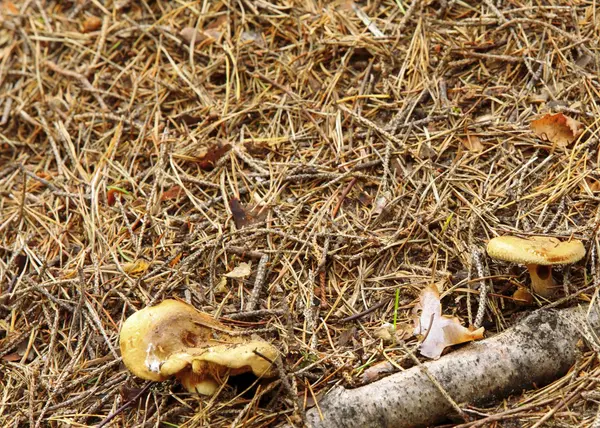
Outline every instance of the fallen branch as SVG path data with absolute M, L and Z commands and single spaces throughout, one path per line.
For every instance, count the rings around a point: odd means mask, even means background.
M 587 307 L 561 310 L 540 310 L 529 316 L 517 325 L 494 337 L 474 343 L 441 358 L 390 376 L 376 382 L 354 389 L 334 388 L 318 403 L 319 409 L 313 408 L 307 412 L 307 420 L 313 428 L 376 426 L 412 427 L 431 425 L 444 420 L 454 413 L 452 406 L 427 376 L 424 370 L 428 371 L 455 402 L 477 404 L 488 403 L 512 394 L 518 394 L 534 385 L 541 386 L 549 383 L 566 373 L 575 362 L 580 352 L 576 342 L 588 337 L 584 332 L 585 324 L 597 332 L 600 328 L 600 312 L 597 307 L 587 315 Z

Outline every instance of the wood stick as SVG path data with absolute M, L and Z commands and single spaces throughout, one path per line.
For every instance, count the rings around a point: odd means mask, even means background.
M 529 316 L 517 325 L 491 338 L 470 344 L 462 349 L 450 353 L 437 360 L 423 364 L 431 375 L 435 377 L 445 392 L 457 403 L 484 404 L 512 394 L 521 394 L 524 389 L 543 386 L 564 375 L 575 362 L 581 351 L 577 348 L 577 342 L 586 337 L 582 327 L 586 323 L 595 331 L 600 330 L 600 311 L 597 306 L 587 315 L 587 307 L 559 310 L 540 310 Z M 419 366 L 355 389 L 335 387 L 318 403 L 324 420 L 314 408 L 307 411 L 307 420 L 313 428 L 381 426 L 392 426 L 399 428 L 431 425 L 445 420 L 454 413 L 453 408 Z

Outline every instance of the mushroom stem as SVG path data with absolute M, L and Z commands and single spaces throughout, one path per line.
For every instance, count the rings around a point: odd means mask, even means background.
M 548 265 L 526 264 L 527 268 L 530 274 L 532 286 L 533 291 L 543 297 L 551 297 L 554 292 L 554 283 L 552 275 L 552 267 Z

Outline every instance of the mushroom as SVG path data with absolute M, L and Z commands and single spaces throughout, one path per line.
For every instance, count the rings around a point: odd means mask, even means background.
M 198 311 L 190 305 L 176 300 L 165 300 L 160 304 L 137 311 L 124 322 L 120 334 L 120 348 L 124 364 L 133 374 L 146 380 L 161 381 L 175 375 L 188 391 L 210 396 L 215 393 L 226 376 L 250 372 L 259 377 L 275 377 L 274 361 L 278 358 L 278 352 L 270 343 L 260 340 L 247 340 L 207 314 Z
M 527 239 L 510 236 L 502 236 L 491 239 L 487 246 L 487 252 L 491 258 L 522 264 L 526 266 L 530 274 L 533 291 L 544 297 L 551 297 L 553 293 L 554 282 L 552 276 L 552 265 L 573 263 L 578 261 L 585 256 L 585 249 L 581 241 L 575 240 L 564 242 L 552 237 L 542 237 L 538 236 Z

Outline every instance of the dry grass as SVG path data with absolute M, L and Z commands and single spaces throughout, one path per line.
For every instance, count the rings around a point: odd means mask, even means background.
M 598 281 L 600 81 L 600 17 L 595 1 L 513 2 L 504 0 L 479 2 L 380 0 L 357 3 L 315 1 L 69 1 L 32 0 L 1 3 L 0 58 L 0 426 L 263 426 L 301 420 L 303 408 L 335 383 L 360 386 L 363 369 L 386 358 L 403 367 L 414 364 L 406 351 L 415 349 L 416 339 L 407 339 L 407 347 L 382 344 L 372 333 L 384 322 L 408 323 L 418 290 L 432 281 L 445 288 L 444 309 L 475 323 L 481 288 L 490 289 L 480 319 L 490 332 L 501 331 L 534 308 L 518 308 L 510 298 L 516 284 L 528 281 L 525 269 L 488 261 L 482 251 L 489 237 L 509 233 L 550 235 L 583 239 L 589 254 L 578 266 L 556 272 L 564 280 L 565 306 L 592 300 Z M 177 297 L 274 342 L 285 354 L 282 381 L 262 384 L 256 393 L 242 394 L 245 385 L 232 383 L 213 399 L 203 399 L 185 393 L 175 381 L 149 386 L 128 374 L 119 359 L 118 326 L 131 312 L 167 297 Z M 463 408 L 475 418 L 497 415 L 487 426 L 518 420 L 526 428 L 548 418 L 559 426 L 589 426 L 597 411 L 600 367 L 591 351 L 568 376 L 549 386 L 489 409 Z M 534 137 L 528 124 L 541 112 L 562 111 L 586 124 L 584 135 L 564 150 Z M 242 261 L 252 261 L 252 277 L 222 285 L 221 276 Z M 194 49 L 178 33 L 188 26 L 213 35 L 217 40 L 198 35 Z M 234 224 L 231 199 L 239 198 L 247 220 Z M 211 163 L 211 154 L 218 143 L 231 149 Z

